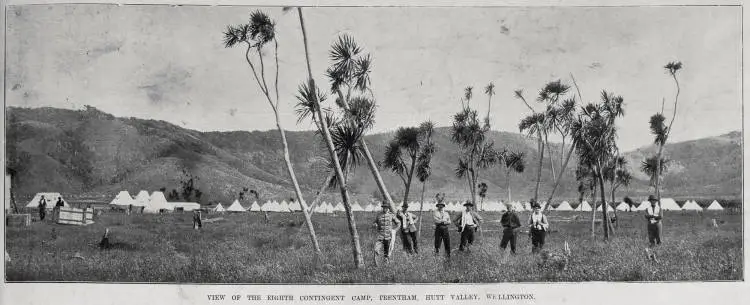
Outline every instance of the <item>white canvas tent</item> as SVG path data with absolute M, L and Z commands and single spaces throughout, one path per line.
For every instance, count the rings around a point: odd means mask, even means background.
M 572 206 L 567 201 L 563 201 L 556 209 L 556 211 L 573 211 Z
M 62 197 L 60 193 L 52 192 L 45 192 L 43 193 L 37 193 L 33 198 L 26 206 L 28 208 L 37 208 L 42 196 L 44 196 L 46 203 L 46 209 L 53 209 L 57 201 L 58 197 L 62 198 L 65 207 L 69 207 L 68 202 Z
M 523 210 L 527 210 L 528 211 L 532 210 L 530 202 L 525 202 L 523 205 Z
M 280 206 L 278 202 L 274 201 L 269 201 L 262 205 L 262 210 L 268 212 L 279 212 L 280 210 Z
M 191 211 L 195 210 L 200 209 L 200 204 L 192 202 L 169 202 L 170 205 L 172 205 L 173 209 L 181 208 L 185 211 Z
M 212 211 L 217 212 L 224 212 L 226 211 L 224 207 L 223 207 L 221 203 L 220 202 L 217 206 L 212 209 Z
M 615 208 L 619 211 L 630 211 L 630 207 L 627 203 L 623 202 L 622 202 Z
M 367 212 L 371 212 L 375 211 L 375 205 L 371 203 L 369 203 L 364 207 L 364 211 Z
M 661 208 L 666 211 L 667 210 L 673 210 L 677 211 L 681 210 L 681 209 L 677 203 L 671 198 L 661 198 L 660 202 L 661 204 Z
M 296 201 L 291 201 L 288 203 L 288 207 L 290 211 L 302 211 L 302 209 L 300 203 Z
M 646 210 L 650 205 L 650 202 L 648 201 L 642 201 L 640 205 L 638 205 L 635 209 L 634 207 L 634 211 L 642 211 Z
M 134 200 L 134 206 L 141 206 L 145 207 L 148 203 L 150 199 L 150 197 L 147 191 L 143 190 L 141 190 L 136 196 Z
M 607 212 L 612 212 L 614 210 L 610 204 L 606 204 L 607 208 Z M 597 209 L 596 210 L 596 211 L 601 212 L 602 210 L 602 205 L 598 205 Z
M 231 212 L 245 212 L 245 210 L 239 202 L 240 201 L 236 200 L 226 209 L 226 211 Z
M 163 210 L 169 211 L 173 210 L 173 206 L 167 202 L 163 192 L 159 191 L 154 191 L 151 195 L 147 204 L 144 209 L 144 213 L 159 213 Z
M 353 212 L 359 212 L 364 211 L 360 204 L 355 202 L 356 203 L 352 204 L 351 209 Z
M 326 208 L 325 206 L 326 213 L 328 213 L 329 214 L 334 212 L 334 206 L 330 203 L 326 203 Z
M 345 208 L 341 201 L 333 207 L 333 211 L 336 212 L 344 212 L 345 210 Z
M 248 211 L 253 212 L 259 212 L 261 211 L 261 207 L 260 206 L 257 202 L 258 201 L 254 201 L 249 208 Z
M 111 205 L 128 206 L 134 203 L 134 200 L 128 192 L 129 191 L 120 191 L 116 196 L 110 203 Z
M 588 202 L 584 200 L 584 201 L 579 204 L 575 210 L 578 211 L 592 211 L 592 207 L 591 206 Z
M 686 201 L 682 208 L 683 210 L 694 211 L 703 211 L 703 210 L 695 201 L 689 200 L 687 201 Z
M 706 209 L 706 210 L 710 210 L 714 211 L 719 210 L 723 210 L 724 208 L 720 205 L 718 201 L 714 200 Z

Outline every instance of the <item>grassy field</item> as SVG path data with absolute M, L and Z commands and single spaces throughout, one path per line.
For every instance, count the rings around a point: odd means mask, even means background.
M 648 260 L 644 250 L 647 244 L 644 218 L 640 213 L 620 213 L 619 228 L 610 242 L 602 242 L 600 225 L 594 240 L 590 233 L 590 213 L 568 212 L 550 212 L 551 231 L 545 249 L 559 251 L 567 240 L 572 252 L 566 271 L 540 264 L 540 256 L 532 255 L 528 235 L 520 234 L 518 255 L 505 258 L 499 247 L 500 237 L 499 213 L 482 212 L 485 219 L 484 231 L 469 254 L 456 251 L 450 260 L 433 256 L 432 227 L 429 221 L 423 224 L 420 255 L 405 256 L 399 240 L 391 262 L 375 267 L 372 250 L 374 234 L 371 224 L 375 213 L 355 213 L 367 267 L 360 270 L 353 269 L 351 245 L 344 215 L 314 215 L 314 222 L 324 256 L 316 265 L 306 228 L 300 227 L 302 214 L 269 213 L 270 221 L 265 223 L 262 214 L 212 214 L 207 217 L 224 219 L 205 224 L 202 231 L 192 230 L 191 213 L 155 215 L 127 215 L 111 212 L 96 217 L 95 224 L 84 227 L 57 225 L 47 222 L 33 222 L 30 227 L 6 227 L 6 248 L 13 260 L 6 264 L 7 281 L 105 281 L 130 282 L 245 283 L 425 283 L 583 281 L 673 281 L 742 280 L 742 214 L 735 211 L 719 213 L 665 212 L 663 243 L 657 250 L 658 263 Z M 110 228 L 110 241 L 117 243 L 114 249 L 103 251 L 96 247 L 106 226 Z M 452 229 L 451 240 L 454 248 L 458 247 L 459 233 Z M 716 219 L 719 227 L 711 227 L 711 219 Z M 522 222 L 529 214 L 521 213 Z

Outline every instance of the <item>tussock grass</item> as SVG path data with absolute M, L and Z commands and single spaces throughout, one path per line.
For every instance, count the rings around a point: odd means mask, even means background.
M 740 213 L 704 213 L 666 212 L 662 246 L 656 248 L 658 263 L 648 260 L 644 250 L 647 245 L 645 221 L 640 213 L 619 213 L 619 227 L 611 241 L 603 243 L 600 231 L 591 239 L 589 213 L 567 212 L 550 212 L 552 231 L 548 236 L 545 250 L 560 251 L 565 241 L 569 243 L 572 254 L 564 271 L 541 264 L 541 257 L 532 254 L 528 235 L 518 235 L 518 255 L 506 257 L 499 247 L 501 236 L 498 213 L 483 213 L 486 221 L 470 253 L 453 252 L 451 260 L 433 254 L 433 229 L 429 222 L 424 222 L 419 255 L 407 255 L 401 249 L 400 239 L 389 264 L 373 265 L 374 230 L 371 226 L 375 213 L 356 213 L 367 268 L 360 270 L 353 269 L 351 243 L 344 215 L 314 215 L 314 222 L 324 256 L 316 263 L 301 215 L 270 213 L 270 221 L 266 224 L 261 214 L 237 214 L 209 215 L 210 218 L 223 217 L 220 221 L 204 224 L 203 231 L 192 230 L 192 214 L 130 215 L 111 212 L 98 217 L 95 224 L 84 227 L 56 225 L 48 222 L 35 222 L 29 227 L 7 227 L 6 247 L 13 260 L 5 266 L 8 281 L 105 281 L 130 282 L 241 283 L 434 283 L 580 281 L 677 281 L 742 280 L 742 234 Z M 113 249 L 102 251 L 96 246 L 106 227 L 110 227 L 110 241 L 115 244 Z M 451 229 L 451 243 L 456 249 L 460 239 L 457 230 Z M 712 217 L 721 223 L 718 229 L 710 226 Z M 522 212 L 522 222 L 529 216 Z M 85 259 L 73 258 L 77 254 Z

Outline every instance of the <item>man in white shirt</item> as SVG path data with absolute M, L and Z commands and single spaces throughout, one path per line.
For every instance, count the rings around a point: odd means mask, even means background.
M 474 234 L 482 221 L 482 218 L 479 214 L 472 210 L 473 204 L 471 201 L 466 201 L 468 202 L 464 203 L 465 209 L 458 218 L 456 218 L 455 222 L 458 228 L 461 233 L 461 240 L 460 244 L 459 251 L 464 251 L 469 249 L 469 246 L 473 244 L 474 238 Z
M 549 225 L 547 219 L 545 215 L 541 213 L 541 206 L 533 200 L 532 205 L 533 211 L 529 219 L 530 232 L 532 244 L 532 253 L 536 253 L 542 250 L 545 242 L 546 231 L 548 230 Z
M 416 224 L 417 218 L 413 213 L 406 211 L 408 210 L 408 206 L 405 202 L 402 206 L 402 210 L 398 212 L 397 216 L 401 222 L 401 234 L 403 247 L 406 252 L 412 254 L 418 254 L 417 238 L 416 234 L 417 230 Z
M 663 217 L 663 213 L 660 204 L 659 200 L 653 195 L 649 195 L 648 200 L 650 204 L 646 209 L 646 213 L 645 217 L 648 221 L 647 225 L 647 229 L 650 247 L 661 244 L 661 234 L 662 228 L 661 221 Z
M 445 251 L 447 257 L 450 258 L 450 247 L 449 226 L 451 223 L 450 215 L 444 209 L 445 205 L 441 200 L 436 204 L 437 210 L 433 214 L 434 221 L 435 225 L 435 237 L 434 241 L 435 249 L 435 255 L 438 255 L 441 244 L 441 242 L 444 246 Z

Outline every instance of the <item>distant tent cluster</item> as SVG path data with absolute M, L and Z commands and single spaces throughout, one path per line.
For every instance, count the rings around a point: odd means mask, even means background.
M 143 207 L 143 213 L 159 213 L 163 211 L 172 211 L 176 209 L 181 209 L 185 211 L 190 211 L 200 209 L 200 204 L 192 202 L 168 202 L 162 191 L 155 191 L 150 195 L 146 190 L 142 190 L 134 197 L 131 196 L 128 191 L 120 191 L 110 203 L 112 205 L 126 208 L 131 206 L 136 207 Z

